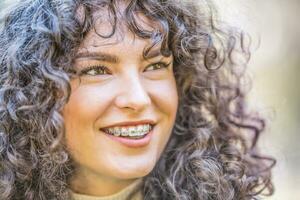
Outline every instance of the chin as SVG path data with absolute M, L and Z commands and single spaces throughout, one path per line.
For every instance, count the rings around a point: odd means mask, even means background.
M 144 166 L 133 166 L 130 168 L 123 169 L 125 168 L 123 168 L 116 171 L 114 171 L 114 176 L 115 176 L 121 179 L 130 179 L 141 178 L 146 176 L 153 170 L 154 166 L 146 165 Z

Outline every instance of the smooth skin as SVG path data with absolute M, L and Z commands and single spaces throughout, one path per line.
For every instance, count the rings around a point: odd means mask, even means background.
M 100 37 L 96 32 L 109 29 L 107 24 L 96 23 L 95 28 L 86 36 L 79 49 L 74 64 L 74 68 L 80 76 L 71 80 L 71 97 L 63 109 L 66 131 L 65 135 L 67 146 L 73 159 L 76 163 L 76 171 L 70 182 L 70 188 L 77 193 L 98 196 L 105 196 L 115 194 L 136 180 L 145 176 L 151 172 L 161 155 L 170 137 L 176 116 L 178 104 L 178 95 L 173 70 L 173 56 L 165 57 L 159 53 L 160 45 L 151 50 L 153 58 L 145 60 L 142 54 L 143 50 L 151 44 L 150 40 L 140 39 L 129 31 L 125 26 L 119 25 L 115 34 L 107 39 Z M 146 119 L 154 120 L 156 125 L 150 142 L 147 146 L 136 148 L 130 148 L 109 138 L 100 128 L 124 121 L 137 121 Z M 151 28 L 144 21 L 140 20 L 144 27 Z

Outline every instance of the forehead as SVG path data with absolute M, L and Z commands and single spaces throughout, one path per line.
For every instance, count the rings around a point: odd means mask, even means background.
M 89 46 L 95 47 L 100 46 L 105 46 L 119 43 L 125 39 L 131 38 L 129 39 L 133 41 L 137 39 L 141 40 L 142 38 L 138 38 L 137 34 L 133 32 L 131 28 L 130 29 L 128 25 L 130 20 L 134 20 L 138 28 L 148 33 L 157 34 L 162 33 L 162 27 L 158 21 L 154 21 L 147 17 L 143 12 L 133 11 L 131 17 L 128 17 L 128 13 L 126 13 L 127 3 L 124 1 L 117 1 L 115 12 L 112 12 L 107 5 L 103 6 L 98 6 L 95 10 L 95 7 L 92 11 L 91 19 L 92 25 L 89 31 L 84 38 L 80 47 L 83 48 Z M 84 20 L 85 14 L 85 9 L 82 7 L 78 7 L 77 18 Z M 150 45 L 153 43 L 150 38 L 143 39 L 145 44 Z M 157 44 L 156 47 L 160 47 L 160 43 Z

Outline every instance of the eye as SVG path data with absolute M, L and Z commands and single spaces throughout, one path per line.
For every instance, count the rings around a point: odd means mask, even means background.
M 84 69 L 80 72 L 80 75 L 88 75 L 92 76 L 101 75 L 106 75 L 111 74 L 108 68 L 104 66 L 98 65 L 94 65 L 96 66 L 91 66 Z
M 167 63 L 169 64 L 162 62 L 157 62 L 159 63 L 155 63 L 150 65 L 146 67 L 145 71 L 148 71 L 149 69 L 152 70 L 157 70 L 165 68 L 166 68 L 172 63 Z

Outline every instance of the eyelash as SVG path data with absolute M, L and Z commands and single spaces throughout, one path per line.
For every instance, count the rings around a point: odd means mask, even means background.
M 84 75 L 91 70 L 96 70 L 109 71 L 107 67 L 100 65 L 92 65 L 94 66 L 90 66 L 86 68 L 80 72 L 80 75 Z M 107 74 L 111 74 L 109 73 L 104 73 Z
M 88 72 L 91 70 L 102 70 L 102 72 L 106 71 L 108 73 L 101 73 L 101 75 L 110 74 L 111 74 L 111 73 L 108 68 L 102 65 L 92 65 L 94 66 L 90 66 L 80 72 L 80 75 L 87 75 L 87 71 Z M 162 66 L 157 70 L 164 68 L 168 68 L 171 63 L 170 61 L 170 63 L 158 62 L 159 63 L 155 63 L 150 65 L 145 68 L 147 69 L 149 67 L 153 66 L 155 68 L 154 66 L 158 65 Z M 97 75 L 97 74 L 98 73 L 94 74 L 91 76 Z
M 155 63 L 150 65 L 145 68 L 147 69 L 149 67 L 157 65 L 161 65 L 162 67 L 158 69 L 164 68 L 168 68 L 171 63 L 170 61 L 170 63 L 158 62 L 159 63 Z

